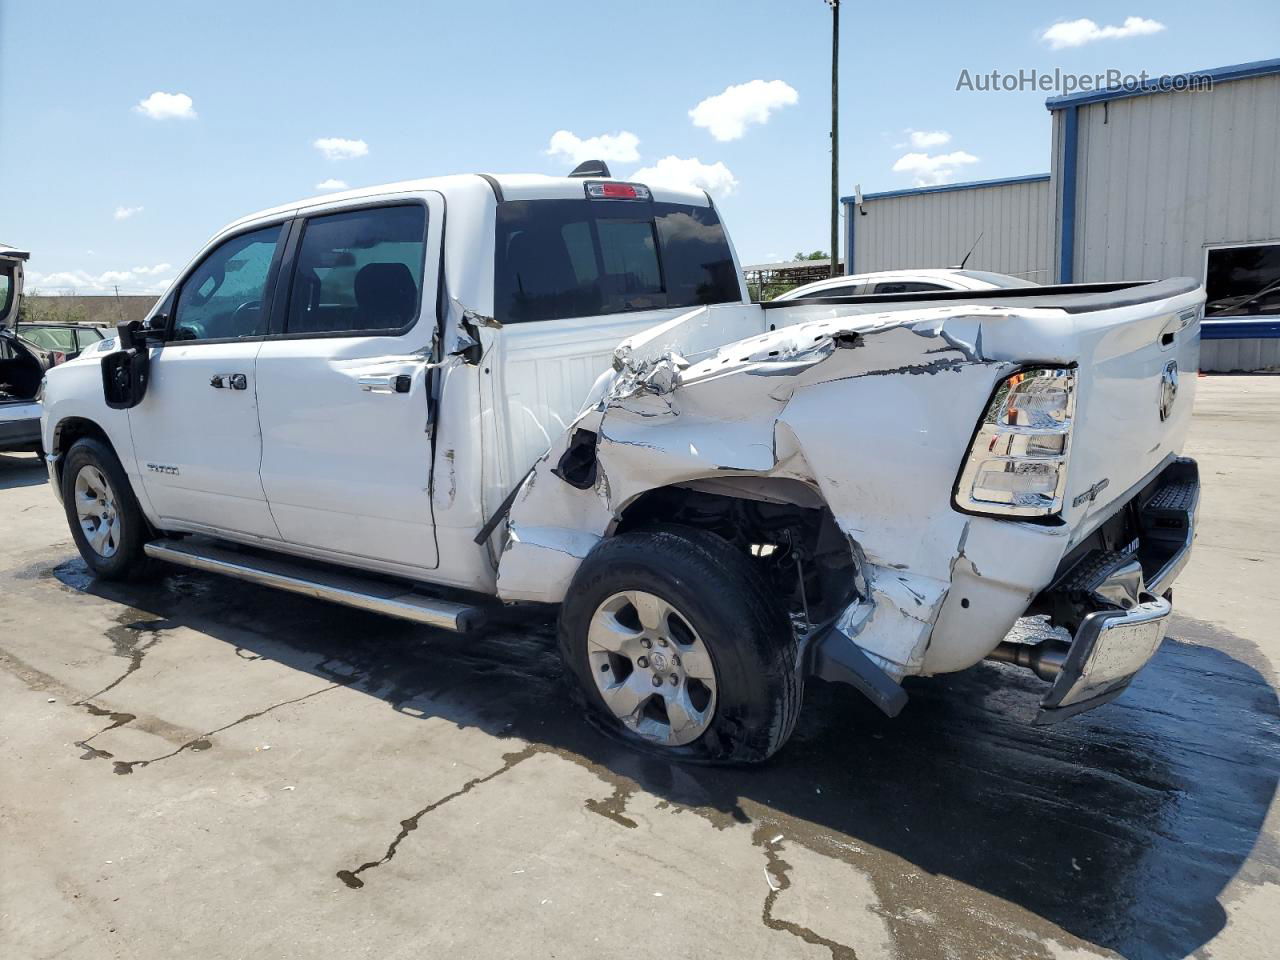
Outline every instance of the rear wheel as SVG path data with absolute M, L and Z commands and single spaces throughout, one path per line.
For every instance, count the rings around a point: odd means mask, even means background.
M 63 503 L 71 531 L 82 558 L 96 575 L 105 579 L 123 579 L 138 573 L 146 566 L 143 545 L 147 537 L 147 526 L 119 460 L 109 446 L 96 438 L 82 438 L 74 443 L 67 454 L 62 471 Z
M 783 745 L 792 732 L 801 704 L 801 680 L 796 667 L 797 645 L 790 624 L 744 556 L 719 537 L 701 530 L 672 526 L 625 533 L 599 545 L 581 565 L 563 605 L 560 620 L 560 649 L 589 708 L 632 744 L 677 759 L 706 762 L 752 762 L 764 760 Z

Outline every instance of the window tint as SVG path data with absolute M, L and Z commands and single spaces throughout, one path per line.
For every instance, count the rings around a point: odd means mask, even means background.
M 425 251 L 426 210 L 421 204 L 375 208 L 315 217 L 307 220 L 297 256 L 285 333 L 296 333 L 400 331 L 418 316 Z
M 1211 249 L 1207 253 L 1206 298 L 1205 317 L 1252 316 L 1275 318 L 1280 315 L 1280 244 Z
M 505 201 L 498 209 L 495 291 L 496 317 L 505 323 L 598 315 L 740 300 L 741 294 L 727 241 L 713 209 L 672 204 L 582 200 Z
M 670 306 L 689 306 L 738 301 L 742 298 L 739 280 L 725 232 L 713 208 L 656 203 L 654 207 Z
M 917 281 L 895 281 L 893 282 L 881 282 L 876 284 L 873 292 L 879 294 L 888 294 L 947 290 L 952 288 L 937 284 Z
M 283 230 L 282 225 L 276 225 L 228 239 L 208 255 L 183 283 L 177 302 L 172 335 L 174 340 L 196 340 L 252 337 L 266 335 L 267 313 L 263 299 L 277 243 Z
M 840 297 L 856 295 L 861 283 L 859 283 L 821 288 L 798 295 L 793 299 L 806 299 L 828 297 Z

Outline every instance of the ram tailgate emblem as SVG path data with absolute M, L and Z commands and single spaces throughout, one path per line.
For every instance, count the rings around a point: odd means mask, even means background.
M 1162 374 L 1159 401 L 1159 412 L 1161 421 L 1167 420 L 1171 413 L 1178 389 L 1178 373 L 1176 361 L 1170 360 L 1165 366 Z

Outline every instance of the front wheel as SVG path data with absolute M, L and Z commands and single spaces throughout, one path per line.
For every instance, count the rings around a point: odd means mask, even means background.
M 672 526 L 624 533 L 601 544 L 582 563 L 561 609 L 559 632 L 561 652 L 591 710 L 635 745 L 678 759 L 700 762 L 758 762 L 775 753 L 790 737 L 800 710 L 802 690 L 793 628 L 745 557 L 721 538 L 702 530 Z
M 109 446 L 95 438 L 82 438 L 72 445 L 65 459 L 62 474 L 63 503 L 70 528 L 80 554 L 94 574 L 105 579 L 123 579 L 136 574 L 146 566 L 143 545 L 147 537 L 146 523 L 119 460 Z

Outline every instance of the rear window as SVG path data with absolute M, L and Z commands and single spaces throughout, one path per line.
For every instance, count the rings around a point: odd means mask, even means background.
M 21 326 L 18 331 L 21 336 L 43 349 L 71 353 L 76 352 L 78 348 L 75 339 L 75 330 L 70 328 L 38 327 L 31 327 Z
M 741 289 L 723 228 L 713 208 L 677 204 L 618 201 L 582 200 L 509 201 L 498 206 L 495 287 L 495 314 L 500 323 L 514 323 L 740 301 Z
M 11 267 L 0 263 L 0 318 L 4 317 L 9 311 L 11 304 L 12 295 L 14 286 L 10 275 Z

